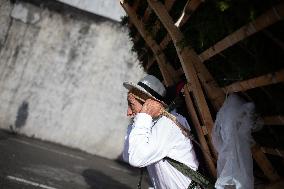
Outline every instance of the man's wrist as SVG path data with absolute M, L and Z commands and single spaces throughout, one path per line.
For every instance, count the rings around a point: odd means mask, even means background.
M 145 113 L 141 113 L 143 112 L 139 113 L 135 116 L 134 121 L 134 126 L 137 127 L 145 127 L 145 126 L 147 127 L 152 125 L 152 120 L 153 120 L 151 116 L 149 114 Z

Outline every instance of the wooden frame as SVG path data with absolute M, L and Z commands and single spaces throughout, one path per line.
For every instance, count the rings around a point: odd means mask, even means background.
M 238 92 L 242 92 L 254 88 L 269 85 L 276 83 L 283 82 L 283 69 L 274 73 L 261 76 L 244 81 L 237 82 L 223 88 L 218 87 L 217 83 L 202 62 L 208 59 L 244 39 L 283 19 L 284 11 L 284 2 L 269 10 L 254 21 L 240 28 L 240 29 L 229 35 L 199 55 L 196 54 L 193 49 L 188 46 L 182 47 L 178 45 L 183 39 L 183 35 L 178 28 L 185 23 L 189 17 L 185 15 L 185 11 L 189 9 L 193 11 L 197 8 L 202 1 L 200 0 L 192 0 L 188 1 L 178 22 L 174 23 L 168 13 L 168 9 L 161 2 L 153 0 L 148 0 L 148 15 L 152 8 L 168 32 L 168 33 L 161 43 L 157 44 L 153 39 L 147 41 L 147 45 L 151 48 L 154 53 L 155 57 L 149 60 L 147 67 L 148 68 L 157 60 L 161 70 L 165 65 L 166 59 L 160 60 L 158 56 L 170 41 L 174 43 L 177 53 L 182 64 L 182 69 L 174 72 L 176 78 L 185 73 L 188 83 L 185 88 L 185 98 L 188 110 L 194 125 L 198 133 L 198 136 L 202 146 L 202 150 L 208 165 L 210 173 L 214 176 L 216 172 L 214 154 L 210 153 L 210 148 L 213 148 L 210 142 L 208 144 L 205 138 L 206 134 L 210 137 L 213 121 L 205 98 L 206 94 L 216 111 L 218 111 L 225 99 L 225 93 Z M 276 154 L 275 149 L 269 149 L 255 145 L 252 148 L 252 153 L 255 160 L 264 173 L 270 181 L 275 181 L 280 178 L 264 153 Z M 266 125 L 284 125 L 284 119 L 282 115 L 266 117 L 263 118 Z M 164 4 L 169 5 L 170 0 L 166 0 Z M 140 32 L 141 36 L 145 39 L 146 37 Z M 201 118 L 201 123 L 198 117 L 198 113 Z M 197 110 L 195 108 L 192 104 L 196 104 Z M 203 129 L 205 125 L 208 129 Z M 280 44 L 281 48 L 284 45 Z M 141 26 L 139 26 L 141 31 Z
M 275 84 L 280 82 L 284 82 L 284 69 L 277 72 L 271 73 L 261 76 L 243 81 L 237 82 L 223 88 L 223 89 L 225 92 L 226 93 L 238 92 L 242 91 L 243 92 L 247 90 L 264 86 Z
M 282 3 L 277 6 L 272 8 L 262 15 L 260 16 L 254 21 L 242 27 L 215 44 L 211 47 L 200 54 L 199 57 L 200 58 L 202 62 L 209 59 L 210 58 L 226 49 L 242 40 L 271 25 L 283 19 L 284 15 L 284 3 Z
M 284 116 L 282 115 L 278 115 L 274 116 L 267 116 L 263 117 L 264 124 L 267 125 L 284 125 Z

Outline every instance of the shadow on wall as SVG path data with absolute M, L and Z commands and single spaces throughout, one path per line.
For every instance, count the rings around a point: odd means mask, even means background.
M 98 171 L 92 169 L 88 169 L 83 171 L 82 175 L 84 178 L 86 182 L 90 187 L 90 189 L 131 189 L 130 187 L 113 179 L 110 177 Z
M 26 123 L 27 117 L 28 119 L 29 110 L 29 106 L 28 102 L 24 101 L 23 102 L 19 108 L 18 108 L 15 124 L 15 128 L 19 128 L 23 127 Z

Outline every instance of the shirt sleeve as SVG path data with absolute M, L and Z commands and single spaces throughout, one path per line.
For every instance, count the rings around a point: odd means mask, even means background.
M 134 119 L 133 123 L 129 132 L 126 137 L 125 142 L 125 147 L 123 155 L 124 159 L 129 162 L 132 166 L 139 167 L 144 167 L 156 162 L 166 157 L 170 150 L 172 149 L 176 142 L 176 132 L 174 132 L 174 124 L 172 121 L 165 117 L 160 118 L 154 125 L 153 121 L 151 116 L 145 113 L 138 113 Z

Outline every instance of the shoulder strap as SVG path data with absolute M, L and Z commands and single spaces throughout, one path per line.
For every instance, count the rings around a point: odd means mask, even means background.
M 214 183 L 210 181 L 210 179 L 206 177 L 197 171 L 195 171 L 186 165 L 182 163 L 172 159 L 168 157 L 163 158 L 166 160 L 174 167 L 184 175 L 192 179 L 192 181 L 189 187 L 189 188 L 193 188 L 198 185 L 199 185 L 206 189 L 214 189 Z

